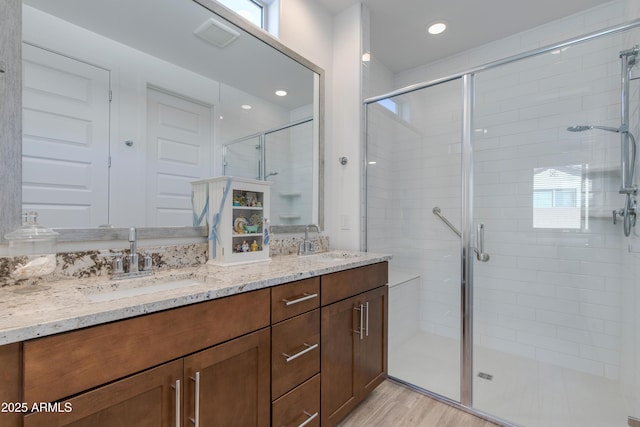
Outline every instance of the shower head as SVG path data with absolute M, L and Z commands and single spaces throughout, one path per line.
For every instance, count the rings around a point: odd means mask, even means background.
M 619 133 L 620 132 L 620 128 L 616 128 L 605 126 L 583 125 L 577 125 L 575 126 L 571 126 L 567 128 L 567 131 L 574 132 L 581 132 L 596 129 Z

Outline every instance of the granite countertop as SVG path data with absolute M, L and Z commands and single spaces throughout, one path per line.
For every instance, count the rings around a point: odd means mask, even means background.
M 49 288 L 29 293 L 19 293 L 17 286 L 0 288 L 0 345 L 26 340 L 191 304 L 307 278 L 389 260 L 390 255 L 344 251 L 332 251 L 328 253 L 302 257 L 293 255 L 273 257 L 270 262 L 225 266 L 202 266 L 160 271 L 151 276 L 116 281 L 103 277 L 63 280 L 46 283 Z

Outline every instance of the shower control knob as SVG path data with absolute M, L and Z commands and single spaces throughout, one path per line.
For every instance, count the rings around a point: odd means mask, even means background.
M 624 214 L 623 210 L 622 209 L 620 210 L 614 210 L 612 211 L 613 223 L 615 226 L 617 223 L 617 217 L 618 215 L 623 216 Z

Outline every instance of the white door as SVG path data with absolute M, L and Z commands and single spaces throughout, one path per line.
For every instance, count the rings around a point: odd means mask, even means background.
M 23 210 L 38 210 L 40 222 L 50 227 L 88 227 L 108 223 L 109 169 L 109 71 L 23 43 Z
M 148 146 L 147 187 L 148 195 L 147 226 L 191 226 L 193 222 L 191 199 L 191 181 L 208 177 L 212 169 L 212 150 L 211 107 L 176 96 L 149 88 L 147 92 L 147 130 Z

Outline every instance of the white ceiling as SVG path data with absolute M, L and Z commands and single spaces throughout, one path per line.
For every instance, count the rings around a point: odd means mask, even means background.
M 236 28 L 242 36 L 224 48 L 217 48 L 194 36 L 193 31 L 215 14 L 191 1 L 179 0 L 54 0 L 22 0 L 25 4 L 94 32 L 202 75 L 227 84 L 270 103 L 290 110 L 311 104 L 313 99 L 313 72 L 240 29 Z M 286 89 L 290 94 L 282 98 L 278 97 L 273 93 L 277 89 Z M 231 27 L 236 27 L 221 19 L 215 18 Z
M 326 7 L 332 14 L 336 14 L 358 2 L 364 3 L 370 9 L 371 25 L 371 54 L 395 73 L 416 67 L 505 37 L 517 33 L 607 2 L 612 0 L 314 0 Z M 431 22 L 442 18 L 448 22 L 448 30 L 440 36 L 427 36 L 425 26 Z

